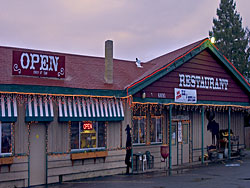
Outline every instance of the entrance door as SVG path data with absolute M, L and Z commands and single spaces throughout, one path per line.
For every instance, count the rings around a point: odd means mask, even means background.
M 179 165 L 181 164 L 190 162 L 190 155 L 189 157 L 190 149 L 190 144 L 189 146 L 190 138 L 189 129 L 190 125 L 190 121 L 188 120 L 173 120 L 172 123 L 172 138 L 173 164 L 175 165 Z
M 46 182 L 46 159 L 45 142 L 46 128 L 44 124 L 35 124 L 35 123 L 30 125 L 30 185 L 36 185 L 45 184 Z

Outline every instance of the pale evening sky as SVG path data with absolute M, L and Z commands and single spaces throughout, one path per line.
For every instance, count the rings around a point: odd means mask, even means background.
M 105 40 L 110 39 L 114 41 L 114 58 L 130 60 L 135 60 L 136 56 L 144 62 L 209 36 L 208 31 L 212 29 L 212 20 L 216 15 L 216 10 L 221 0 L 7 0 L 0 0 L 0 46 L 8 46 L 76 54 L 104 57 L 104 44 Z M 236 7 L 242 18 L 244 27 L 250 27 L 250 0 L 237 0 Z

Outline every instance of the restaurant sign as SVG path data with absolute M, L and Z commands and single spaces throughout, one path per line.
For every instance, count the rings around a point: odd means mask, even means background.
M 217 90 L 228 90 L 228 86 L 229 82 L 228 79 L 218 78 L 211 77 L 205 76 L 192 75 L 184 74 L 179 74 L 179 87 L 199 88 Z
M 12 76 L 13 75 L 22 75 L 29 76 L 46 77 L 61 78 L 65 78 L 65 56 L 51 55 L 46 54 L 42 53 L 36 53 L 17 51 L 13 51 Z
M 196 90 L 187 89 L 183 89 L 175 88 L 175 102 L 186 103 L 196 103 L 197 101 L 197 94 Z

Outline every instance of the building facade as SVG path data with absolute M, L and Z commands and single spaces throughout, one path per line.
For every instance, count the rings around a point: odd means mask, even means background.
M 234 142 L 237 138 L 237 146 L 244 148 L 246 141 L 245 135 L 244 120 L 249 113 L 249 85 L 233 66 L 207 38 L 137 66 L 135 62 L 113 59 L 113 41 L 105 41 L 105 58 L 84 56 L 6 47 L 0 47 L 1 70 L 0 89 L 1 93 L 0 124 L 1 141 L 0 146 L 0 186 L 12 186 L 20 187 L 53 183 L 84 178 L 122 173 L 126 172 L 125 160 L 127 135 L 125 130 L 127 125 L 131 126 L 132 140 L 132 155 L 133 171 L 138 170 L 137 166 L 138 156 L 144 157 L 147 151 L 153 158 L 153 166 L 145 165 L 145 168 L 172 168 L 172 166 L 201 160 L 203 162 L 207 146 L 216 145 L 219 141 L 211 128 L 217 127 L 217 132 L 223 130 L 232 130 L 227 143 L 229 150 L 228 155 L 232 155 Z M 169 154 L 167 163 L 162 161 L 161 146 L 167 146 Z M 217 122 L 212 127 L 210 122 Z

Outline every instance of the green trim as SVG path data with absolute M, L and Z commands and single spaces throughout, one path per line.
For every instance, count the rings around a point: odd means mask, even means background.
M 16 122 L 17 121 L 17 117 L 11 116 L 13 117 L 0 117 L 0 121 L 3 122 Z
M 128 90 L 128 95 L 133 95 L 146 87 L 177 68 L 201 52 L 207 48 L 211 50 L 214 54 L 226 67 L 240 82 L 249 93 L 250 93 L 250 87 L 248 84 L 244 79 L 236 70 L 224 57 L 214 46 L 209 40 L 206 40 L 205 42 L 198 47 L 194 49 L 187 54 L 183 57 L 179 59 L 178 59 L 173 63 L 164 69 L 145 79 L 144 81 L 140 82 L 129 88 L 127 88 Z
M 131 136 L 130 134 L 131 138 L 131 172 L 133 175 L 134 171 L 133 168 L 134 170 L 134 158 L 133 160 L 134 148 L 133 139 L 134 135 L 133 132 L 134 128 L 133 119 L 133 110 L 134 112 L 133 106 L 131 110 L 130 111 L 131 120 L 130 118 L 131 127 L 130 125 L 131 131 L 130 129 L 131 133 Z M 129 126 L 129 121 L 128 124 Z
M 232 158 L 231 157 L 231 136 L 230 132 L 231 126 L 231 107 L 229 107 L 228 112 L 228 159 Z
M 171 171 L 172 167 L 172 105 L 170 105 L 169 110 L 169 168 Z
M 73 151 L 70 151 L 69 154 L 80 153 L 97 152 L 100 151 L 108 151 L 106 149 L 102 148 L 93 148 L 89 149 L 87 148 L 83 148 L 78 150 L 77 149 Z
M 221 101 L 199 101 L 195 104 L 210 104 L 225 105 L 233 105 L 246 106 L 250 106 L 250 103 L 242 102 L 235 102 Z
M 123 121 L 124 119 L 124 117 L 92 117 L 94 118 L 86 117 L 87 118 L 81 117 L 58 117 L 58 121 L 61 122 L 76 121 Z
M 32 121 L 43 122 L 49 122 L 53 121 L 54 118 L 52 117 L 36 117 L 32 116 L 34 117 L 25 117 L 25 121 L 28 122 Z
M 45 163 L 46 167 L 44 168 L 46 168 L 45 172 L 46 170 L 45 174 L 46 173 L 45 175 L 46 179 L 45 183 L 47 186 L 48 182 L 48 126 L 46 123 L 46 128 L 45 143 L 45 149 L 46 161 L 46 165 Z
M 193 150 L 194 146 L 194 140 L 193 142 L 194 138 L 194 129 L 193 120 L 192 122 L 193 118 L 191 121 L 191 125 L 189 125 L 193 127 L 191 127 L 192 129 L 192 138 L 191 136 L 192 140 L 192 163 L 194 160 L 194 154 Z
M 27 156 L 29 155 L 26 153 L 17 153 L 19 154 L 15 154 L 14 157 Z
M 240 82 L 249 93 L 250 91 L 250 87 L 246 81 L 244 79 L 236 70 L 233 66 L 229 63 L 228 62 L 220 52 L 211 44 L 209 44 L 209 49 L 216 55 L 229 70 Z
M 28 156 L 28 187 L 30 187 L 30 131 L 28 131 L 28 153 L 29 151 Z M 29 127 L 27 128 L 31 128 L 30 127 L 28 124 Z
M 178 103 L 173 100 L 175 99 L 165 99 L 151 98 L 147 98 L 143 99 L 139 97 L 134 97 L 133 100 L 133 102 L 148 103 L 153 103 L 166 104 L 173 103 L 178 104 L 182 104 L 186 105 L 184 104 L 190 105 L 195 104 L 193 105 L 198 104 L 211 104 L 215 105 L 213 104 L 222 105 L 233 105 L 246 106 L 250 106 L 250 103 L 242 102 L 236 102 L 220 101 L 197 101 L 197 103 Z
M 13 92 L 32 93 L 50 94 L 54 94 L 71 95 L 88 95 L 105 96 L 109 96 L 124 97 L 127 95 L 126 94 L 125 90 L 108 90 L 94 89 L 90 89 L 70 88 L 66 87 L 50 86 L 46 86 L 30 85 L 26 85 L 8 84 L 0 84 L 0 91 L 5 92 Z
M 148 103 L 159 103 L 163 104 L 174 103 L 174 99 L 165 99 L 151 98 L 147 98 L 143 99 L 139 97 L 133 97 L 133 102 Z
M 202 106 L 202 115 L 201 119 L 202 121 L 201 134 L 202 138 L 201 143 L 202 153 L 201 151 L 202 154 L 201 159 L 201 163 L 204 164 L 204 106 Z
M 70 152 L 48 152 L 48 155 L 59 155 L 70 154 Z
M 7 153 L 9 154 L 0 154 L 0 158 L 3 158 L 15 156 L 11 153 Z

